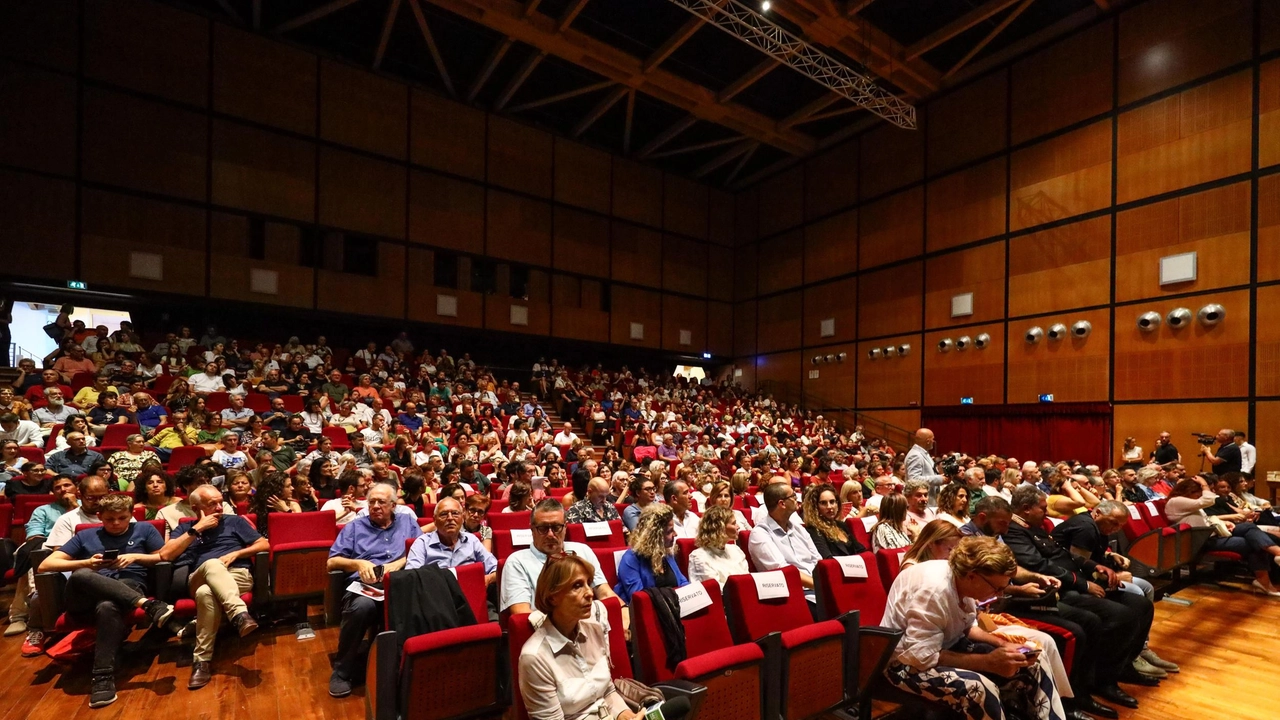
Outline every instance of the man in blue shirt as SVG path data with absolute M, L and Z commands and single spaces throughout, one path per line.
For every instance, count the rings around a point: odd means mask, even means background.
M 417 412 L 416 404 L 412 402 L 407 402 L 403 407 L 403 411 L 397 415 L 397 421 L 405 427 L 415 433 L 421 430 L 423 423 L 423 419 Z
M 65 592 L 67 614 L 95 619 L 96 633 L 90 702 L 91 709 L 101 707 L 116 701 L 114 680 L 115 660 L 118 649 L 130 632 L 133 608 L 142 608 L 155 626 L 165 626 L 174 610 L 165 602 L 146 598 L 146 567 L 161 561 L 159 551 L 165 544 L 158 531 L 150 523 L 133 523 L 131 497 L 112 494 L 99 502 L 99 516 L 103 522 L 102 527 L 82 530 L 44 561 L 39 569 L 44 572 L 71 572 Z M 116 555 L 116 559 L 106 559 L 107 552 Z
M 367 496 L 367 513 L 344 525 L 333 545 L 327 563 L 327 570 L 348 573 L 348 579 L 368 585 L 380 585 L 383 574 L 404 568 L 406 561 L 406 542 L 421 537 L 421 530 L 413 516 L 395 512 L 397 489 L 391 485 L 379 482 L 369 490 Z M 353 681 L 365 662 L 361 646 L 366 635 L 380 626 L 383 615 L 382 603 L 348 590 L 341 599 L 341 626 L 337 652 L 329 685 L 329 694 L 334 697 L 345 697 L 351 693 Z
M 68 448 L 55 453 L 49 457 L 46 464 L 49 471 L 59 474 L 67 474 L 75 477 L 92 473 L 92 468 L 105 462 L 105 458 L 98 452 L 87 447 L 87 441 L 83 433 L 73 431 L 65 435 Z
M 176 559 L 174 586 L 179 588 L 185 585 L 198 606 L 194 630 L 196 638 L 189 689 L 199 689 L 211 681 L 211 663 L 216 637 L 224 615 L 229 618 L 242 638 L 259 627 L 240 596 L 252 590 L 251 560 L 257 553 L 269 551 L 269 543 L 246 519 L 233 515 L 225 515 L 222 493 L 213 485 L 199 485 L 190 492 L 188 501 L 199 519 L 178 524 L 161 553 L 167 561 Z M 184 636 L 191 632 L 189 626 L 182 631 Z
M 162 404 L 158 403 L 146 392 L 140 392 L 133 395 L 136 419 L 143 432 L 149 435 L 154 432 L 156 428 L 167 420 L 168 412 Z
M 486 587 L 496 579 L 497 560 L 493 554 L 486 550 L 480 540 L 473 533 L 462 531 L 463 507 L 455 498 L 445 497 L 438 502 L 434 511 L 435 530 L 418 538 L 409 549 L 405 569 L 414 569 L 433 564 L 443 568 L 452 568 L 471 563 L 480 563 L 484 565 Z

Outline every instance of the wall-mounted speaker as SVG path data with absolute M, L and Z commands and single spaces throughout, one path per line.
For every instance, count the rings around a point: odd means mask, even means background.
M 968 336 L 962 336 L 956 340 L 956 348 L 962 351 L 968 349 L 972 342 L 971 338 Z
M 1067 336 L 1067 329 L 1065 325 L 1061 323 L 1058 323 L 1051 326 L 1048 331 L 1047 336 L 1051 341 L 1058 341 Z
M 1140 315 L 1137 320 L 1137 327 L 1144 332 L 1152 332 L 1158 329 L 1163 319 L 1158 312 L 1150 311 Z
M 1090 335 L 1092 327 L 1089 321 L 1082 320 L 1072 324 L 1071 331 L 1073 337 L 1081 339 L 1088 337 Z
M 879 359 L 882 354 L 882 350 L 879 348 L 870 348 L 867 352 L 868 359 L 873 360 Z
M 1037 344 L 1044 337 L 1044 331 L 1038 326 L 1034 326 L 1028 330 L 1025 335 L 1025 341 L 1029 344 Z
M 1210 304 L 1201 308 L 1197 315 L 1200 322 L 1207 327 L 1211 327 L 1221 322 L 1225 317 L 1225 308 L 1219 304 Z
M 987 333 L 980 333 L 974 340 L 974 344 L 977 349 L 984 349 L 989 346 L 991 342 L 991 336 Z
M 1182 328 L 1190 324 L 1192 317 L 1190 309 L 1180 307 L 1169 312 L 1166 318 L 1166 322 L 1173 328 Z
M 897 351 L 900 356 L 905 356 L 909 355 L 911 348 L 911 344 L 903 344 L 898 346 Z
M 954 341 L 950 338 L 944 338 L 937 343 L 937 350 L 944 353 L 950 351 L 954 346 Z

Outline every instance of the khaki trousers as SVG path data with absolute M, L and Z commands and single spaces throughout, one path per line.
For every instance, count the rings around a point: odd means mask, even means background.
M 205 562 L 191 573 L 188 580 L 188 589 L 197 606 L 197 636 L 193 657 L 194 661 L 211 661 L 217 634 L 224 616 L 232 618 L 248 609 L 239 596 L 253 588 L 252 576 L 246 568 L 227 568 L 220 560 L 214 559 Z

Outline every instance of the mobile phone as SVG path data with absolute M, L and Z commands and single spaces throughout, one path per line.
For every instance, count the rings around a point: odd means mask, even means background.
M 114 549 L 110 550 L 106 550 L 102 553 L 102 557 L 103 561 L 107 562 L 111 562 L 117 560 L 120 554 L 118 549 Z

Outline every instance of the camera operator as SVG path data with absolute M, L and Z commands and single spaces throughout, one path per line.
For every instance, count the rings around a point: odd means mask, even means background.
M 1234 443 L 1235 433 L 1230 429 L 1220 429 L 1215 438 L 1219 445 L 1216 455 L 1210 448 L 1209 444 L 1203 444 L 1199 454 L 1210 463 L 1212 472 L 1220 476 L 1226 473 L 1235 472 L 1241 472 L 1242 458 L 1239 446 Z
M 936 473 L 931 451 L 935 444 L 933 432 L 927 428 L 919 428 L 913 436 L 913 444 L 904 459 L 904 472 L 906 480 L 921 480 L 929 484 L 928 507 L 937 508 L 937 498 L 940 488 L 949 482 L 949 478 L 945 475 Z

